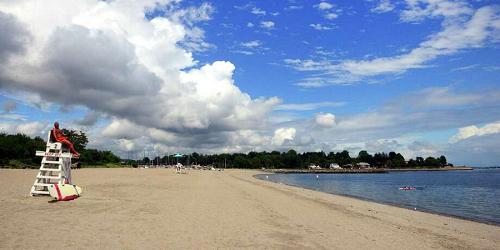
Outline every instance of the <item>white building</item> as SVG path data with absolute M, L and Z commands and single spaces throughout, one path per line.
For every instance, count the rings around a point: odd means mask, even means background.
M 338 165 L 340 164 L 335 163 L 331 163 L 329 167 L 331 169 L 343 169 Z
M 320 169 L 322 168 L 318 165 L 312 164 L 310 164 L 308 168 L 311 169 Z
M 370 168 L 370 164 L 365 162 L 359 162 L 361 163 L 357 163 L 356 166 L 361 169 L 363 169 Z

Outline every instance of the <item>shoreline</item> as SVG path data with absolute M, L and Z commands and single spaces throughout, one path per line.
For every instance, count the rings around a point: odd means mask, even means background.
M 308 174 L 312 173 L 331 174 L 376 174 L 387 173 L 387 171 L 383 169 L 342 169 L 338 170 L 330 169 L 268 169 L 264 170 L 257 170 L 260 171 L 281 174 Z
M 391 172 L 397 172 L 416 171 L 466 171 L 473 170 L 477 169 L 477 168 L 462 166 L 460 167 L 453 167 L 435 168 L 426 168 L 416 169 L 418 168 L 413 169 L 409 168 L 389 169 L 385 169 L 386 171 Z
M 340 196 L 348 198 L 356 199 L 361 201 L 370 202 L 378 204 L 391 206 L 404 209 L 411 211 L 418 211 L 430 214 L 468 221 L 473 222 L 480 223 L 488 225 L 500 227 L 500 223 L 495 222 L 491 221 L 472 218 L 450 214 L 448 214 L 431 210 L 420 207 L 414 207 L 407 205 L 395 203 L 380 201 L 373 199 L 352 195 L 336 193 L 332 193 L 313 189 L 312 188 L 304 187 L 297 185 L 284 183 L 256 177 L 260 175 L 265 175 L 268 173 L 262 173 L 256 174 L 253 177 L 260 180 L 267 181 L 272 183 L 281 184 L 298 188 L 300 188 L 332 195 L 336 196 Z
M 382 168 L 353 169 L 270 169 L 256 170 L 270 173 L 289 174 L 303 174 L 301 173 L 307 174 L 311 173 L 324 174 L 377 174 L 393 172 L 421 171 L 464 171 L 473 170 L 477 168 L 468 167 L 462 166 L 464 167 L 454 167 L 432 168 L 400 168 L 396 169 Z

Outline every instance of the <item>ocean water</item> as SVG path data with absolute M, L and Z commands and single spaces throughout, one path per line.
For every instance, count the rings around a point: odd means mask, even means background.
M 256 176 L 258 178 L 330 193 L 351 196 L 382 203 L 390 204 L 409 208 L 459 217 L 493 224 L 500 225 L 500 169 L 479 169 L 468 171 L 430 171 L 408 172 L 392 172 L 384 174 L 264 174 Z M 402 186 L 415 186 L 417 190 L 406 191 L 398 189 Z

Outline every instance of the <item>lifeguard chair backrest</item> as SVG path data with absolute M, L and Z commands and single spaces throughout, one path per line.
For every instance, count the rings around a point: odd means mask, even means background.
M 54 133 L 54 129 L 51 129 L 50 131 L 49 142 L 53 143 L 56 142 L 58 141 L 54 138 L 56 138 Z

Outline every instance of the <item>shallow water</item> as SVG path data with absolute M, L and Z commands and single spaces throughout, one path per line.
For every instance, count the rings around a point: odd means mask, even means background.
M 256 176 L 266 180 L 268 175 L 268 180 L 330 193 L 357 197 L 383 203 L 387 203 L 410 208 L 460 217 L 500 225 L 500 169 L 480 169 L 469 171 L 430 171 L 408 172 L 392 172 L 385 174 L 264 174 Z M 409 191 L 399 190 L 400 186 L 413 186 L 419 189 Z

